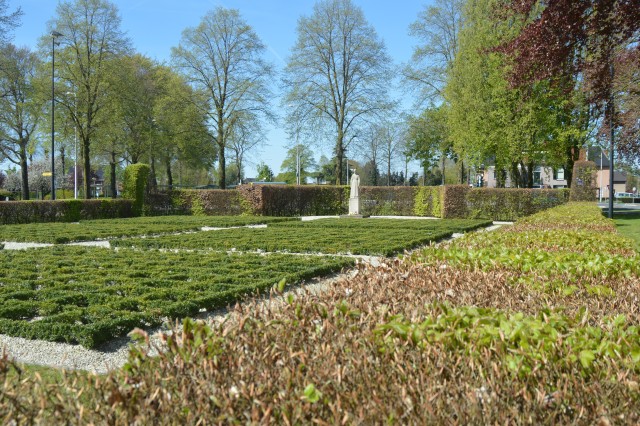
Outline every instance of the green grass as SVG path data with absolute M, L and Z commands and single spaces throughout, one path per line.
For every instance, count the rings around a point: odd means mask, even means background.
M 64 243 L 76 241 L 87 241 L 116 238 L 128 236 L 157 235 L 198 230 L 203 227 L 225 227 L 272 223 L 298 220 L 293 218 L 245 216 L 163 216 L 159 217 L 147 217 L 124 219 L 111 219 L 83 221 L 75 223 L 41 223 L 0 226 L 0 241 L 30 242 L 45 243 Z
M 239 255 L 209 252 L 150 253 L 144 251 L 123 249 L 116 251 L 79 247 L 58 246 L 50 248 L 21 251 L 4 251 L 0 253 L 0 333 L 47 340 L 75 342 L 91 347 L 125 334 L 135 327 L 143 328 L 160 324 L 165 317 L 180 318 L 196 315 L 201 309 L 213 309 L 227 305 L 250 293 L 267 290 L 282 279 L 292 283 L 333 272 L 352 264 L 352 260 L 343 258 L 245 254 Z
M 263 229 L 233 229 L 182 235 L 174 235 L 155 238 L 136 238 L 114 241 L 113 245 L 121 247 L 132 247 L 148 249 L 193 249 L 254 251 L 259 250 L 269 252 L 317 253 L 336 254 L 381 255 L 388 256 L 451 236 L 455 232 L 464 232 L 489 224 L 484 220 L 451 221 L 447 220 L 419 220 L 409 221 L 376 219 L 368 220 L 346 219 L 326 219 L 310 222 L 292 222 L 275 224 Z
M 614 221 L 619 232 L 623 235 L 633 240 L 635 244 L 635 249 L 640 252 L 640 211 L 620 211 L 614 213 Z

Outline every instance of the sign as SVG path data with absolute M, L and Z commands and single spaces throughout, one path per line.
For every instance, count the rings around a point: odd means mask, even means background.
M 43 171 L 42 176 L 48 177 L 52 176 L 52 172 L 44 172 Z

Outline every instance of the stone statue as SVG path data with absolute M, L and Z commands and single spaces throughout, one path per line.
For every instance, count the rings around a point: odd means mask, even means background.
M 360 216 L 360 208 L 359 189 L 360 179 L 354 168 L 353 173 L 350 182 L 350 188 L 349 211 L 349 215 L 351 216 L 355 215 Z
M 350 198 L 358 198 L 359 196 L 359 188 L 360 180 L 359 175 L 357 175 L 356 171 L 354 168 L 353 173 L 350 182 Z

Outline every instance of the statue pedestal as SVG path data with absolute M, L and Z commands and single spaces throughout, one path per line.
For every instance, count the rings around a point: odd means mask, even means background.
M 359 197 L 354 197 L 349 199 L 349 215 L 360 215 L 360 201 Z
M 356 218 L 358 219 L 371 217 L 368 215 L 364 215 L 360 214 L 360 201 L 359 197 L 353 197 L 349 199 L 349 214 L 347 215 L 341 215 L 340 218 Z

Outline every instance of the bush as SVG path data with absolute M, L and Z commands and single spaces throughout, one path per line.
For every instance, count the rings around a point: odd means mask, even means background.
M 391 215 L 408 216 L 413 214 L 414 207 L 414 201 L 417 187 L 405 186 L 387 186 L 379 187 L 365 186 L 360 188 L 361 208 L 361 213 L 365 215 Z
M 250 213 L 259 215 L 276 216 L 328 215 L 337 215 L 346 213 L 346 206 L 349 188 L 345 186 L 321 186 L 317 185 L 299 186 L 253 185 L 242 185 L 239 190 L 244 199 L 245 209 Z
M 569 197 L 569 189 L 543 189 L 475 188 L 466 192 L 467 209 L 469 218 L 489 218 L 495 220 L 511 221 L 566 203 Z
M 169 190 L 171 191 L 154 192 L 147 195 L 144 209 L 145 215 L 171 215 L 180 214 L 203 215 L 213 215 L 217 216 L 226 215 L 238 215 L 246 213 L 242 200 L 240 192 L 236 190 Z
M 598 191 L 596 179 L 596 169 L 594 161 L 576 161 L 574 165 L 571 191 L 570 196 L 570 201 L 592 201 L 596 200 Z
M 120 199 L 116 200 L 107 199 L 93 200 L 67 200 L 45 201 L 12 201 L 0 203 L 0 224 L 17 224 L 51 222 L 75 222 L 80 220 L 122 218 L 133 217 L 133 204 L 131 200 Z
M 133 213 L 138 216 L 142 214 L 145 201 L 145 196 L 147 193 L 147 184 L 150 171 L 150 166 L 139 163 L 130 165 L 125 170 L 123 184 L 123 198 L 135 200 L 133 202 Z
M 423 187 L 418 188 L 415 194 L 415 199 L 413 209 L 413 214 L 417 216 L 424 216 L 441 217 L 442 213 L 442 198 L 443 190 L 441 186 L 429 187 Z
M 464 218 L 468 217 L 468 213 L 466 199 L 467 194 L 470 189 L 467 185 L 447 185 L 443 187 L 443 191 L 442 218 L 446 219 L 453 218 Z

